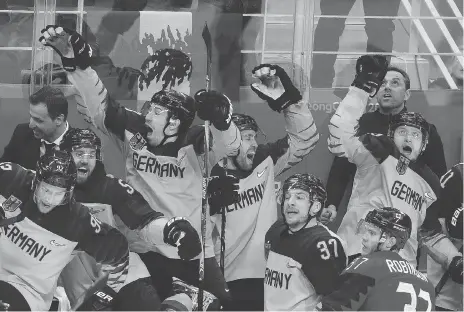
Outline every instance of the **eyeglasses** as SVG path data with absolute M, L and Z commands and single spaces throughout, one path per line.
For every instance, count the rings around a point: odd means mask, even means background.
M 421 133 L 419 132 L 411 132 L 411 133 L 404 129 L 399 129 L 397 132 L 398 135 L 403 137 L 407 137 L 410 136 L 414 139 L 416 140 L 420 140 L 421 138 Z
M 152 103 L 151 103 L 147 110 L 147 115 L 151 113 L 152 113 L 157 116 L 163 114 L 165 112 L 169 111 L 169 110 L 163 107 L 158 106 Z

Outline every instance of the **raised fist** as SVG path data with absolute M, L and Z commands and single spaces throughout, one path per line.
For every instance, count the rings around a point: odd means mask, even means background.
M 384 79 L 388 69 L 389 63 L 386 57 L 382 55 L 364 55 L 359 57 L 356 64 L 356 75 L 352 85 L 365 91 L 369 93 L 370 97 L 374 97 L 377 93 Z
M 68 71 L 74 71 L 77 67 L 81 69 L 86 69 L 91 63 L 91 58 L 93 54 L 92 48 L 84 40 L 80 34 L 72 30 L 55 25 L 49 25 L 41 31 L 42 35 L 39 39 L 39 42 L 54 49 L 61 58 L 64 69 Z
M 280 112 L 289 106 L 298 102 L 302 99 L 302 97 L 298 89 L 293 84 L 290 78 L 287 74 L 284 69 L 277 65 L 265 64 L 261 64 L 252 70 L 253 77 L 259 79 L 260 83 L 253 83 L 250 88 L 262 99 L 268 102 L 268 105 L 275 111 Z

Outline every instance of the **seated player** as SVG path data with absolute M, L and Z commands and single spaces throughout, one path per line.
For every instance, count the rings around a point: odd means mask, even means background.
M 432 311 L 435 306 L 435 296 L 433 286 L 427 279 L 425 275 L 418 271 L 407 261 L 401 257 L 398 253 L 405 245 L 412 231 L 412 223 L 408 215 L 394 208 L 386 207 L 370 211 L 363 220 L 361 220 L 359 226 L 362 230 L 357 233 L 362 234 L 361 239 L 362 247 L 361 256 L 354 260 L 343 272 L 339 283 L 333 292 L 323 297 L 321 303 L 317 304 L 318 310 L 326 311 Z
M 265 310 L 313 310 L 320 299 L 320 295 L 325 295 L 329 293 L 337 286 L 339 275 L 346 266 L 347 260 L 342 242 L 337 236 L 323 225 L 317 221 L 326 200 L 326 191 L 324 186 L 318 178 L 309 174 L 296 174 L 289 177 L 284 183 L 281 204 L 281 212 L 284 220 L 277 220 L 268 231 L 265 238 L 265 250 L 267 259 L 264 282 L 264 294 Z

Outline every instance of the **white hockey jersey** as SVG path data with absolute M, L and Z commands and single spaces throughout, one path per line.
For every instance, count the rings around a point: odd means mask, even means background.
M 412 222 L 412 230 L 410 238 L 399 254 L 415 266 L 418 245 L 417 238 L 418 230 L 425 218 L 427 208 L 436 200 L 439 187 L 438 177 L 425 165 L 419 162 L 409 163 L 405 157 L 400 154 L 393 141 L 388 136 L 377 134 L 367 134 L 359 137 L 355 136 L 357 122 L 365 110 L 367 92 L 352 86 L 349 92 L 339 106 L 331 119 L 329 127 L 330 135 L 328 140 L 329 151 L 335 147 L 339 153 L 341 148 L 348 160 L 358 166 L 354 180 L 352 194 L 348 204 L 347 211 L 338 230 L 337 234 L 348 243 L 347 255 L 353 255 L 361 252 L 361 240 L 356 235 L 358 223 L 367 213 L 375 208 L 392 207 L 399 209 L 410 217 Z
M 122 106 L 111 98 L 94 70 L 88 67 L 86 70 L 77 70 L 68 74 L 69 79 L 79 90 L 81 97 L 78 101 L 78 110 L 82 114 L 98 128 L 114 140 L 126 157 L 126 180 L 138 191 L 142 194 L 152 208 L 162 213 L 167 217 L 182 216 L 187 217 L 198 232 L 201 233 L 201 218 L 202 194 L 201 183 L 203 175 L 203 160 L 202 155 L 197 155 L 192 144 L 181 147 L 176 157 L 157 155 L 148 150 L 140 133 L 145 122 L 143 116 Z M 210 129 L 213 136 L 213 145 L 209 157 L 210 168 L 226 155 L 236 153 L 240 144 L 240 134 L 233 122 L 227 131 L 218 131 L 212 125 Z M 179 259 L 176 248 L 166 244 L 160 244 L 150 249 L 171 258 Z M 134 233 L 125 233 L 130 244 L 131 251 L 140 252 L 148 252 L 146 245 L 139 244 L 140 240 Z M 207 222 L 206 257 L 214 257 L 214 249 L 211 236 L 212 228 L 212 222 L 208 217 Z
M 240 179 L 239 185 L 240 201 L 226 208 L 226 216 L 224 273 L 226 281 L 231 281 L 248 278 L 263 278 L 265 263 L 263 245 L 266 232 L 277 219 L 280 209 L 276 202 L 275 177 L 299 162 L 314 149 L 319 139 L 317 129 L 307 103 L 301 101 L 288 107 L 283 113 L 286 128 L 287 136 L 274 142 L 258 146 L 253 163 L 253 170 L 248 176 Z M 222 220 L 221 215 L 212 216 L 215 221 L 217 232 L 221 234 Z M 211 175 L 220 175 L 224 169 L 219 166 L 222 162 L 214 167 Z M 216 242 L 216 258 L 220 258 L 219 238 Z M 227 173 L 234 175 L 233 169 Z

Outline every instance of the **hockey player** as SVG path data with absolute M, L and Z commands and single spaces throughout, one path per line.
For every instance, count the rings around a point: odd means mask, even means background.
M 428 234 L 424 239 L 423 247 L 428 254 L 427 261 L 427 276 L 435 287 L 436 299 L 436 306 L 437 310 L 448 310 L 463 311 L 463 289 L 462 285 L 463 281 L 463 200 L 463 163 L 459 163 L 451 168 L 448 172 L 443 175 L 440 181 L 442 189 L 440 198 L 433 204 L 436 206 L 438 219 L 443 226 L 436 231 Z
M 411 112 L 403 112 L 391 117 L 388 135 L 368 133 L 359 137 L 355 135 L 358 120 L 365 110 L 368 96 L 374 96 L 380 87 L 384 78 L 388 63 L 383 56 L 372 56 L 366 55 L 359 58 L 356 65 L 357 73 L 349 92 L 337 109 L 330 122 L 329 127 L 330 135 L 328 141 L 329 151 L 336 147 L 338 151 L 342 150 L 349 161 L 357 166 L 353 191 L 345 214 L 338 230 L 338 235 L 348 243 L 348 255 L 353 257 L 362 251 L 360 242 L 356 237 L 357 223 L 373 208 L 392 206 L 407 214 L 412 219 L 412 233 L 405 247 L 400 251 L 400 255 L 415 266 L 418 243 L 417 238 L 418 230 L 424 220 L 427 208 L 436 200 L 439 187 L 438 179 L 424 163 L 416 162 L 417 158 L 427 147 L 429 132 L 429 126 L 426 120 L 419 114 Z
M 104 266 L 104 271 L 109 273 L 109 286 L 116 291 L 121 288 L 127 275 L 129 258 L 127 240 L 119 231 L 93 217 L 85 206 L 75 202 L 73 191 L 76 181 L 76 167 L 70 154 L 62 151 L 51 151 L 40 158 L 35 173 L 18 165 L 6 162 L 0 164 L 0 192 L 2 232 L 0 236 L 0 300 L 9 305 L 9 310 L 23 310 L 42 311 L 49 310 L 60 272 L 71 259 L 72 252 L 77 248 L 87 253 Z
M 273 143 L 258 145 L 255 139 L 260 130 L 255 120 L 250 116 L 242 114 L 233 114 L 232 119 L 241 132 L 241 143 L 238 155 L 229 156 L 224 167 L 224 162 L 219 162 L 212 170 L 212 176 L 222 176 L 226 173 L 240 179 L 240 200 L 230 205 L 210 202 L 210 210 L 216 222 L 216 228 L 220 234 L 222 230 L 222 218 L 221 211 L 225 205 L 225 239 L 224 272 L 233 300 L 225 308 L 231 310 L 263 310 L 263 284 L 265 260 L 262 247 L 266 232 L 277 219 L 278 212 L 275 193 L 274 178 L 302 160 L 317 144 L 319 137 L 313 118 L 307 103 L 303 101 L 299 91 L 292 83 L 285 71 L 277 65 L 263 64 L 253 69 L 252 74 L 261 82 L 252 84 L 252 89 L 258 96 L 267 101 L 270 108 L 283 115 L 287 133 L 285 137 Z M 223 188 L 220 184 L 216 184 L 219 190 Z
M 433 311 L 435 306 L 435 298 L 433 286 L 427 279 L 427 277 L 399 255 L 398 251 L 404 247 L 412 231 L 412 223 L 408 215 L 394 208 L 387 207 L 373 209 L 366 216 L 364 220 L 360 221 L 365 229 L 361 241 L 363 246 L 360 257 L 353 261 L 343 272 L 339 283 L 333 292 L 323 297 L 321 302 L 318 306 L 318 310 L 327 311 Z
M 282 191 L 281 211 L 283 219 L 276 222 L 268 231 L 265 238 L 265 250 L 267 259 L 264 282 L 264 288 L 265 310 L 289 311 L 294 310 L 313 310 L 320 299 L 321 295 L 329 294 L 337 285 L 339 275 L 347 265 L 347 260 L 344 243 L 333 232 L 317 221 L 326 200 L 326 191 L 321 181 L 315 176 L 308 174 L 296 174 L 289 177 L 283 184 Z
M 165 218 L 162 213 L 157 212 L 151 208 L 141 194 L 135 190 L 126 182 L 106 174 L 102 160 L 101 142 L 97 135 L 90 129 L 79 129 L 75 128 L 68 131 L 64 138 L 61 148 L 69 151 L 72 155 L 77 167 L 77 184 L 74 191 L 76 201 L 84 204 L 89 208 L 91 213 L 100 220 L 117 228 L 124 234 L 140 237 L 142 242 L 148 245 L 153 245 L 164 243 L 177 247 L 179 256 L 183 259 L 189 260 L 201 253 L 201 244 L 198 234 L 187 219 L 182 217 Z M 114 297 L 112 305 L 112 310 L 160 310 L 161 303 L 151 281 L 149 273 L 137 253 L 130 252 L 129 271 L 124 285 Z M 71 301 L 82 295 L 80 289 L 84 290 L 97 280 L 99 274 L 92 275 L 92 272 L 98 273 L 98 268 L 94 266 L 94 262 L 85 254 L 80 254 L 66 267 L 61 276 L 66 291 Z M 129 232 L 134 229 L 134 233 Z
M 129 184 L 143 195 L 152 208 L 155 207 L 167 217 L 182 215 L 188 218 L 199 234 L 201 221 L 203 161 L 200 147 L 185 139 L 189 138 L 188 131 L 197 111 L 199 116 L 211 121 L 212 125 L 210 129 L 213 136 L 213 145 L 209 154 L 209 164 L 214 164 L 229 153 L 236 153 L 240 143 L 240 133 L 231 121 L 232 107 L 230 100 L 221 93 L 201 91 L 201 98 L 197 101 L 187 95 L 171 90 L 163 90 L 154 94 L 151 100 L 145 104 L 141 114 L 128 109 L 111 98 L 94 70 L 89 67 L 92 50 L 78 33 L 55 26 L 46 26 L 39 41 L 54 48 L 61 56 L 63 66 L 68 72 L 68 77 L 80 93 L 83 101 L 78 100 L 78 110 L 98 128 L 114 140 L 126 157 L 126 177 Z M 131 250 L 140 254 L 152 276 L 156 278 L 158 291 L 168 287 L 164 294 L 170 291 L 169 282 L 173 275 L 191 284 L 198 284 L 198 259 L 187 262 L 179 259 L 176 248 L 168 244 L 159 244 L 150 249 L 145 245 L 129 240 Z M 214 257 L 214 250 L 211 236 L 212 224 L 208 218 L 206 238 L 205 283 L 205 289 L 213 293 L 220 299 L 229 298 L 224 279 Z

